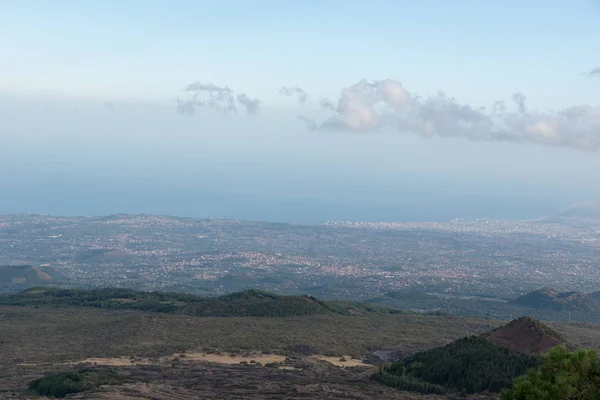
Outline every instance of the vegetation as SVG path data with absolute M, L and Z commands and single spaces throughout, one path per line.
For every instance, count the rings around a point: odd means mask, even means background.
M 267 317 L 280 317 L 325 314 L 349 315 L 359 312 L 372 312 L 400 314 L 400 311 L 363 303 L 332 301 L 325 302 L 310 296 L 283 296 L 260 290 L 249 290 L 230 294 L 219 297 L 203 297 L 189 294 L 156 292 L 141 292 L 128 289 L 109 288 L 94 290 L 78 290 L 37 287 L 15 294 L 0 295 L 0 305 L 27 306 L 86 307 L 116 310 L 135 310 L 164 313 L 179 313 L 207 317 L 240 317 L 244 316 Z
M 600 398 L 600 364 L 597 353 L 593 350 L 580 350 L 573 352 L 568 352 L 565 346 L 557 346 L 543 357 L 543 362 L 540 368 L 536 370 L 531 370 L 525 375 L 516 379 L 512 388 L 501 393 L 501 400 L 569 400 L 573 399 L 582 400 L 596 400 Z
M 483 391 L 498 392 L 503 388 L 509 387 L 514 378 L 521 375 L 526 371 L 539 365 L 541 360 L 538 356 L 511 351 L 507 348 L 493 344 L 478 335 L 460 339 L 445 346 L 418 353 L 403 360 L 383 365 L 374 375 L 374 379 L 386 384 L 406 390 L 417 391 L 424 393 L 441 393 L 445 391 L 465 391 L 470 394 Z
M 22 265 L 8 266 L 0 265 L 0 292 L 12 292 L 33 286 L 44 285 L 53 285 L 66 282 L 66 277 L 53 268 L 47 267 L 43 268 L 26 265 Z
M 567 296 L 559 293 L 556 300 L 549 305 L 543 302 L 524 301 L 528 294 L 519 300 L 499 299 L 491 299 L 482 297 L 468 298 L 460 298 L 447 296 L 431 295 L 426 293 L 411 291 L 402 291 L 398 292 L 389 292 L 384 295 L 364 300 L 368 303 L 409 311 L 477 317 L 483 317 L 502 320 L 509 320 L 521 316 L 530 316 L 537 319 L 546 321 L 581 322 L 588 322 L 600 324 L 600 294 L 590 294 L 582 296 Z
M 374 380 L 365 379 L 365 370 L 355 371 L 305 359 L 303 355 L 330 353 L 331 357 L 354 354 L 362 360 L 377 349 L 393 345 L 403 354 L 413 354 L 470 334 L 487 332 L 500 324 L 494 321 L 450 316 L 430 316 L 415 314 L 362 313 L 343 315 L 334 313 L 276 318 L 242 317 L 198 317 L 176 313 L 162 313 L 104 309 L 92 307 L 40 306 L 0 306 L 2 333 L 0 341 L 0 396 L 14 394 L 12 398 L 21 398 L 21 392 L 32 380 L 65 363 L 94 358 L 125 356 L 123 365 L 114 367 L 136 380 L 129 384 L 104 386 L 102 395 L 107 398 L 145 398 L 151 390 L 166 398 L 197 398 L 200 392 L 205 398 L 219 398 L 224 393 L 234 393 L 240 398 L 330 398 L 435 400 L 441 391 L 460 391 L 411 372 L 406 362 L 396 364 L 399 369 L 386 371 Z M 271 366 L 276 368 L 251 367 L 251 358 L 236 358 L 239 362 L 247 360 L 249 366 L 197 363 L 192 355 L 198 353 L 230 352 L 237 352 L 290 354 L 289 360 Z M 600 327 L 587 324 L 552 324 L 552 328 L 574 345 L 600 347 Z M 430 395 L 399 393 L 392 386 L 418 392 L 430 392 Z M 89 399 L 100 397 L 93 392 L 78 394 L 76 398 Z M 129 362 L 128 358 L 147 361 L 152 364 Z M 415 354 L 414 361 L 431 362 Z M 323 387 L 327 388 L 331 397 L 323 397 Z
M 588 311 L 595 314 L 599 309 L 600 305 L 593 297 L 580 292 L 559 292 L 550 288 L 546 287 L 519 297 L 510 301 L 510 303 L 528 307 L 546 309 L 561 310 Z
M 127 379 L 120 375 L 115 370 L 109 369 L 84 369 L 79 371 L 75 370 L 53 373 L 33 381 L 29 384 L 29 389 L 40 395 L 56 397 L 64 397 L 69 394 L 82 392 L 89 390 L 96 389 L 102 385 L 113 385 L 125 382 Z
M 0 349 L 0 378 L 6 369 L 21 368 L 15 363 L 60 363 L 92 357 L 154 357 L 179 354 L 184 350 L 208 352 L 236 352 L 250 350 L 287 355 L 302 355 L 319 354 L 331 356 L 354 355 L 363 359 L 379 348 L 394 344 L 405 353 L 423 350 L 472 333 L 483 333 L 497 326 L 497 322 L 485 320 L 451 317 L 438 317 L 410 314 L 396 315 L 373 313 L 351 315 L 327 314 L 273 318 L 245 317 L 218 318 L 212 317 L 197 317 L 188 315 L 76 307 L 0 307 L 2 316 L 2 331 Z M 587 340 L 591 335 L 591 330 L 583 329 L 574 332 Z

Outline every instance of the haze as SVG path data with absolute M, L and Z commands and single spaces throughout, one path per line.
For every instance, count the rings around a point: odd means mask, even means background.
M 496 3 L 469 1 L 284 2 L 138 1 L 8 1 L 0 3 L 0 211 L 6 213 L 32 212 L 65 215 L 100 215 L 118 213 L 146 213 L 312 223 L 330 220 L 398 221 L 405 220 L 447 220 L 458 217 L 513 219 L 537 218 L 575 202 L 595 200 L 600 196 L 600 107 L 600 60 L 595 51 L 600 33 L 600 7 L 592 1 L 508 1 Z

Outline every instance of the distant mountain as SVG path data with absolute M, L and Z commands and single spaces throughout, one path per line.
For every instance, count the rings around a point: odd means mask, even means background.
M 581 292 L 559 292 L 551 288 L 546 287 L 509 301 L 509 303 L 531 308 L 548 309 L 560 311 L 574 311 L 597 312 L 599 308 L 598 302 L 588 295 Z
M 566 209 L 552 215 L 544 217 L 538 220 L 538 222 L 551 223 L 573 223 L 577 224 L 600 223 L 600 202 L 586 202 L 572 205 Z
M 384 364 L 372 378 L 385 384 L 410 391 L 418 391 L 424 393 L 439 393 L 464 391 L 470 393 L 485 391 L 496 392 L 511 385 L 514 378 L 539 365 L 541 361 L 540 355 L 555 346 L 565 344 L 564 339 L 550 328 L 538 321 L 527 317 L 512 321 L 508 324 L 482 335 L 462 338 L 447 345 L 415 354 L 397 362 Z
M 546 352 L 557 345 L 566 344 L 566 342 L 560 335 L 550 328 L 537 320 L 527 317 L 522 317 L 483 335 L 488 342 L 517 351 L 537 354 L 541 354 Z
M 30 265 L 14 265 L 10 266 L 0 266 L 0 287 L 18 287 L 25 288 L 35 286 L 52 284 L 58 281 L 63 281 L 67 278 L 56 270 L 50 267 L 34 267 Z

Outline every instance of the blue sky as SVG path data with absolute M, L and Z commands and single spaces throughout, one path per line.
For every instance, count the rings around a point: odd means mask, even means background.
M 584 75 L 600 65 L 597 51 L 600 34 L 600 3 L 592 1 L 293 1 L 51 1 L 5 0 L 0 2 L 0 183 L 15 196 L 0 201 L 0 211 L 105 213 L 137 210 L 195 215 L 270 218 L 268 213 L 235 213 L 240 204 L 216 208 L 233 197 L 258 205 L 265 196 L 283 200 L 267 208 L 287 208 L 270 219 L 292 219 L 300 201 L 319 203 L 320 219 L 405 218 L 411 213 L 364 213 L 367 208 L 402 207 L 424 216 L 428 209 L 466 201 L 481 202 L 482 213 L 509 203 L 505 216 L 522 206 L 546 211 L 573 201 L 597 198 L 600 179 L 599 154 L 593 151 L 598 141 L 600 77 Z M 344 91 L 364 79 L 377 85 L 387 79 L 400 83 L 414 103 L 400 113 L 429 109 L 422 99 L 435 98 L 444 111 L 425 121 L 385 115 L 375 121 L 360 108 L 341 108 Z M 194 81 L 229 89 L 234 97 L 241 93 L 260 101 L 260 114 L 246 116 L 240 103 L 236 115 L 224 115 L 214 108 L 197 106 L 194 116 L 177 114 L 176 100 L 207 92 L 183 91 Z M 509 112 L 496 119 L 508 135 L 498 135 L 498 128 L 473 128 L 456 138 L 450 131 L 464 124 L 447 101 L 436 96 L 440 89 L 485 123 L 496 100 L 505 100 Z M 168 200 L 152 203 L 142 201 L 136 193 L 162 194 L 177 185 L 180 195 L 196 198 L 198 185 L 212 196 L 211 204 L 180 206 Z M 84 181 L 105 188 L 107 206 L 82 206 L 93 196 L 80 191 Z M 298 86 L 309 95 L 305 106 L 279 92 L 283 86 Z M 583 119 L 558 120 L 555 112 L 587 104 Z M 517 114 L 511 97 L 521 91 L 526 97 L 527 113 Z M 298 119 L 299 115 L 336 129 L 311 131 Z M 354 91 L 351 99 L 364 101 L 371 92 Z M 326 110 L 318 105 L 321 97 L 337 107 Z M 57 207 L 70 198 L 79 198 L 74 206 Z M 465 212 L 461 207 L 450 210 L 443 217 Z M 118 196 L 130 198 L 125 205 L 113 200 Z M 113 189 L 117 186 L 127 188 L 120 196 Z M 337 208 L 347 208 L 346 214 L 333 211 Z M 297 213 L 310 213 L 310 206 Z
M 137 100 L 167 101 L 189 82 L 200 80 L 229 85 L 277 102 L 276 90 L 279 86 L 296 84 L 320 95 L 336 96 L 341 89 L 363 78 L 375 79 L 392 78 L 400 80 L 410 90 L 427 95 L 443 90 L 466 102 L 488 105 L 494 100 L 523 90 L 538 107 L 559 107 L 595 101 L 597 90 L 579 75 L 599 64 L 595 50 L 600 32 L 600 8 L 591 1 L 506 1 L 502 2 L 444 1 L 207 1 L 55 1 L 5 0 L 0 5 L 0 30 L 3 53 L 2 86 L 17 91 L 47 91 L 68 96 L 122 98 Z

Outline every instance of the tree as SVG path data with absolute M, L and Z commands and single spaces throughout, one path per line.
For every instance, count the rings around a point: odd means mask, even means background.
M 600 363 L 595 350 L 580 350 L 573 352 L 568 352 L 564 346 L 557 346 L 543 357 L 543 362 L 540 368 L 536 370 L 531 370 L 525 375 L 518 378 L 514 381 L 512 389 L 503 391 L 501 395 L 501 400 L 600 400 Z

